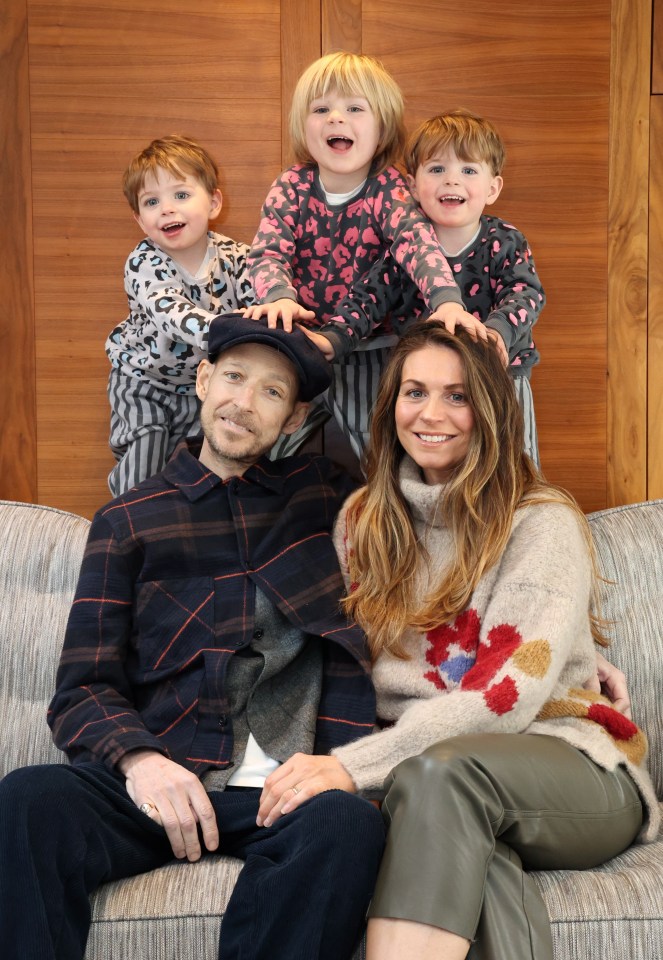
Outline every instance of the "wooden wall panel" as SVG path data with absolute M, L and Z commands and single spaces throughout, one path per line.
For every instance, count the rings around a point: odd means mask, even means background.
M 322 6 L 322 50 L 324 54 L 340 51 L 355 53 L 362 53 L 362 0 L 321 0 Z
M 448 0 L 415 0 L 406 7 L 394 0 L 248 0 L 242 4 L 210 0 L 191 0 L 183 17 L 180 0 L 114 0 L 111 11 L 97 0 L 8 0 L 1 9 L 0 116 L 4 178 L 1 186 L 4 216 L 13 242 L 5 248 L 0 275 L 3 298 L 13 306 L 10 326 L 3 315 L 5 349 L 0 356 L 0 400 L 3 412 L 0 445 L 0 495 L 31 499 L 89 514 L 108 497 L 105 479 L 108 470 L 105 336 L 127 311 L 121 282 L 124 259 L 139 236 L 119 189 L 120 174 L 134 152 L 155 136 L 180 131 L 202 139 L 220 160 L 225 201 L 218 229 L 250 241 L 268 184 L 289 159 L 284 125 L 293 86 L 302 69 L 322 52 L 334 49 L 364 50 L 383 59 L 405 89 L 410 124 L 440 109 L 465 104 L 498 122 L 509 147 L 506 184 L 498 209 L 529 235 L 549 301 L 536 333 L 544 359 L 533 378 L 544 464 L 548 476 L 570 487 L 587 509 L 646 496 L 646 262 L 647 126 L 652 0 L 598 0 L 508 5 L 497 18 L 487 0 L 479 0 L 466 15 Z M 653 90 L 662 90 L 662 0 L 654 0 Z M 663 483 L 663 464 L 650 443 L 649 495 Z M 657 356 L 657 287 L 653 285 L 650 371 Z M 658 409 L 651 376 L 649 426 L 653 440 Z
M 39 501 L 88 515 L 109 498 L 105 478 L 113 462 L 107 446 L 109 411 L 105 393 L 108 368 L 103 345 L 109 330 L 127 315 L 122 272 L 126 256 L 141 236 L 120 189 L 121 174 L 132 155 L 155 137 L 180 131 L 201 140 L 219 160 L 225 203 L 216 228 L 238 239 L 252 240 L 261 201 L 281 165 L 281 25 L 279 5 L 267 0 L 251 0 L 240 5 L 209 0 L 192 0 L 184 17 L 180 0 L 114 0 L 112 18 L 106 5 L 90 0 L 64 0 L 57 4 L 29 0 L 33 139 L 36 332 L 38 375 L 37 412 L 40 429 L 39 456 Z
M 649 223 L 648 350 L 647 360 L 648 370 L 648 498 L 663 498 L 663 377 L 661 373 L 663 369 L 663 271 L 660 266 L 663 262 L 663 96 L 653 96 L 651 100 Z
M 30 135 L 27 10 L 26 0 L 4 0 L 0 13 L 0 152 L 2 175 L 0 179 L 0 202 L 5 240 L 0 259 L 0 287 L 3 303 L 0 322 L 2 345 L 0 352 L 0 498 L 35 502 L 37 498 L 37 427 L 36 422 L 31 212 Z
M 289 126 L 289 114 L 292 95 L 298 79 L 304 69 L 321 55 L 321 16 L 320 3 L 315 0 L 281 0 L 281 95 L 282 167 L 284 169 L 292 164 L 293 158 L 290 153 Z
M 651 90 L 652 94 L 663 94 L 663 0 L 653 0 L 653 23 L 652 46 L 652 86 Z
M 463 105 L 496 122 L 508 146 L 504 190 L 494 210 L 514 223 L 528 236 L 549 300 L 534 334 L 543 359 L 532 378 L 544 471 L 549 478 L 569 488 L 587 510 L 606 506 L 607 229 L 610 48 L 610 0 L 562 0 L 554 5 L 538 0 L 526 5 L 509 3 L 496 17 L 492 2 L 477 0 L 466 17 L 451 0 L 415 0 L 404 6 L 397 0 L 363 0 L 363 51 L 378 56 L 396 77 L 405 92 L 410 126 L 437 112 Z
M 608 384 L 608 501 L 609 505 L 636 502 L 647 498 L 647 278 L 649 162 L 649 113 L 651 46 L 651 0 L 612 0 L 612 15 L 610 180 L 608 239 L 608 361 L 610 374 Z

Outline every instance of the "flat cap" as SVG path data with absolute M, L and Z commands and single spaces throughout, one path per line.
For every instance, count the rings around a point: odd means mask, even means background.
M 332 368 L 321 352 L 301 330 L 295 328 L 290 334 L 281 328 L 270 329 L 265 318 L 259 320 L 245 319 L 241 313 L 234 312 L 219 315 L 211 321 L 208 336 L 208 358 L 213 364 L 220 355 L 236 345 L 255 342 L 272 347 L 289 358 L 295 367 L 299 378 L 299 399 L 306 401 L 310 400 L 328 388 L 331 382 Z

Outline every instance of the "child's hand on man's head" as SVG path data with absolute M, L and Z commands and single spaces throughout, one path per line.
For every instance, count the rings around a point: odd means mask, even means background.
M 268 327 L 273 329 L 277 328 L 279 319 L 285 332 L 292 332 L 293 321 L 309 321 L 315 319 L 314 312 L 306 309 L 292 299 L 282 298 L 270 303 L 266 303 L 246 308 L 243 312 L 243 317 L 257 320 L 264 316 L 267 316 Z
M 334 349 L 329 339 L 297 323 L 297 326 L 314 344 L 320 351 L 328 362 L 333 362 L 335 355 Z

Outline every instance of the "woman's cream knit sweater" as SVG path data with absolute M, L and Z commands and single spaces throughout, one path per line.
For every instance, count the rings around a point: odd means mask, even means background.
M 646 745 L 644 734 L 603 697 L 582 688 L 597 667 L 588 616 L 591 582 L 591 563 L 575 513 L 563 504 L 529 504 L 516 511 L 510 538 L 500 561 L 482 577 L 466 609 L 454 620 L 419 636 L 413 632 L 407 639 L 410 660 L 399 660 L 383 653 L 376 660 L 373 671 L 379 720 L 391 726 L 333 751 L 352 776 L 359 790 L 370 792 L 380 788 L 389 771 L 401 761 L 446 738 L 469 733 L 527 733 L 557 736 L 585 752 L 601 767 L 610 770 L 622 763 L 632 776 L 643 798 L 647 816 L 640 839 L 654 839 L 661 816 L 655 792 L 645 767 Z M 415 530 L 424 548 L 417 581 L 423 597 L 452 557 L 451 537 L 438 508 L 445 488 L 425 484 L 415 463 L 406 456 L 401 467 L 401 489 L 414 517 Z M 336 521 L 335 541 L 343 572 L 349 587 L 348 557 L 352 548 L 347 529 L 349 498 Z

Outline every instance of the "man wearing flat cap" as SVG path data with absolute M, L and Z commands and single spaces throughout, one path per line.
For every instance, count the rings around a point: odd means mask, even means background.
M 223 960 L 343 960 L 352 956 L 372 890 L 383 845 L 382 816 L 369 802 L 356 796 L 352 779 L 329 750 L 373 730 L 375 704 L 364 635 L 342 615 L 339 600 L 344 590 L 329 531 L 350 484 L 326 458 L 301 456 L 271 462 L 266 455 L 279 435 L 295 432 L 306 416 L 307 402 L 329 385 L 331 368 L 300 330 L 289 334 L 233 313 L 213 320 L 197 381 L 203 439 L 184 441 L 163 471 L 102 508 L 93 519 L 48 716 L 54 739 L 72 763 L 15 770 L 0 783 L 0 860 L 17 890 L 0 904 L 3 958 L 36 957 L 82 960 L 89 927 L 89 895 L 101 882 L 154 869 L 175 857 L 195 861 L 210 850 L 246 859 L 223 920 Z M 282 763 L 299 754 L 297 784 L 278 777 Z

